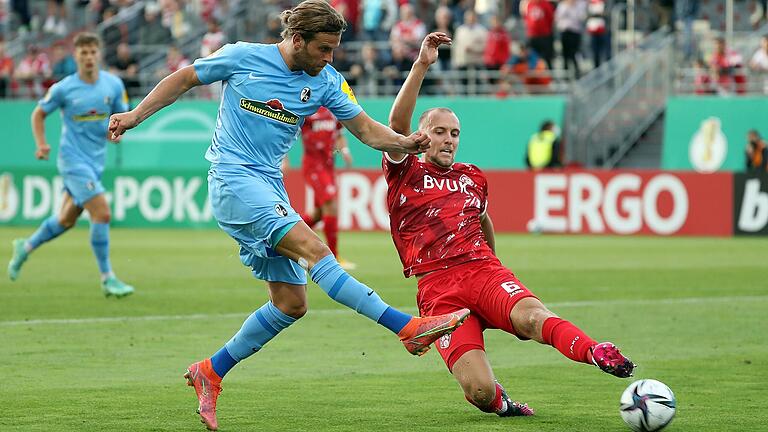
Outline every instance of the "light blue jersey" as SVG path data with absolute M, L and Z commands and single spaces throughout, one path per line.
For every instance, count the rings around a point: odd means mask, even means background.
M 241 262 L 252 268 L 254 276 L 260 279 L 302 285 L 306 284 L 306 273 L 297 263 L 275 253 L 275 248 L 283 237 L 302 218 L 291 206 L 282 181 L 281 162 L 295 141 L 305 118 L 325 105 L 339 120 L 349 120 L 362 112 L 351 89 L 341 75 L 329 65 L 314 77 L 302 71 L 290 71 L 277 46 L 239 42 L 226 45 L 211 56 L 195 61 L 194 68 L 200 81 L 205 84 L 223 81 L 223 92 L 215 132 L 205 158 L 213 163 L 208 178 L 209 194 L 213 213 L 220 226 L 239 243 Z
M 100 177 L 104 167 L 109 118 L 111 114 L 126 111 L 128 107 L 128 99 L 121 79 L 107 71 L 99 71 L 97 82 L 90 84 L 82 81 L 77 73 L 68 76 L 52 86 L 44 98 L 37 103 L 47 115 L 61 108 L 62 130 L 57 164 L 60 173 L 64 174 L 82 171 L 85 167 Z
M 276 45 L 239 42 L 235 44 L 229 44 L 210 56 L 194 61 L 194 67 L 200 81 L 206 85 L 221 80 L 224 86 L 216 128 L 205 158 L 215 164 L 249 165 L 264 174 L 277 178 L 282 178 L 280 163 L 295 141 L 305 117 L 314 113 L 322 106 L 326 106 L 339 120 L 347 120 L 356 116 L 362 111 L 345 79 L 329 65 L 316 76 L 311 76 L 302 71 L 290 71 Z

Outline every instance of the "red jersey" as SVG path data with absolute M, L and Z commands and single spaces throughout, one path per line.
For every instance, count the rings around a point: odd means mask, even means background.
M 554 8 L 549 1 L 543 0 L 532 0 L 527 5 L 525 12 L 525 20 L 526 32 L 528 37 L 539 37 L 552 35 L 554 22 Z
M 382 164 L 388 185 L 387 203 L 390 216 L 391 235 L 404 267 L 404 275 L 408 277 L 446 268 L 465 262 L 494 257 L 493 252 L 487 244 L 481 228 L 480 217 L 487 209 L 487 181 L 484 175 L 475 165 L 456 163 L 449 169 L 421 161 L 415 155 L 408 155 L 400 162 L 392 162 L 385 153 Z
M 336 142 L 339 136 L 342 125 L 326 107 L 321 107 L 316 113 L 310 116 L 306 117 L 302 129 L 302 141 L 304 149 L 304 155 L 302 165 L 305 170 L 309 169 L 314 170 L 320 169 L 329 170 L 333 170 L 334 164 L 334 153 Z

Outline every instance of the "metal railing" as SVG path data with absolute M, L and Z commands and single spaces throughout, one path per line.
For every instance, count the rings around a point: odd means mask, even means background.
M 663 29 L 645 38 L 635 47 L 622 52 L 575 84 L 569 101 L 566 116 L 565 141 L 567 160 L 577 162 L 588 167 L 613 168 L 652 122 L 663 112 L 672 80 L 674 45 L 673 38 Z

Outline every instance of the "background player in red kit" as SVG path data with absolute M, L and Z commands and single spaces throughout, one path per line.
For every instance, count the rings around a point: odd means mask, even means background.
M 308 226 L 312 227 L 322 220 L 327 243 L 331 251 L 336 257 L 343 269 L 355 269 L 354 264 L 339 257 L 338 248 L 337 191 L 335 180 L 334 156 L 337 151 L 341 154 L 348 169 L 352 163 L 352 156 L 347 147 L 347 143 L 342 131 L 342 125 L 327 108 L 321 107 L 316 113 L 306 118 L 301 130 L 304 153 L 302 164 L 303 173 L 306 183 L 314 190 L 314 211 L 310 214 L 303 214 L 302 218 Z
M 575 361 L 595 365 L 604 371 L 619 377 L 629 377 L 635 365 L 610 342 L 597 343 L 577 327 L 548 310 L 495 256 L 493 224 L 487 212 L 487 182 L 483 173 L 473 165 L 454 162 L 460 135 L 459 119 L 449 108 L 433 108 L 423 113 L 419 120 L 419 130 L 430 137 L 432 143 L 421 162 L 416 156 L 397 153 L 384 153 L 383 166 L 388 184 L 388 208 L 390 213 L 391 233 L 407 277 L 416 276 L 418 280 L 417 302 L 422 315 L 431 315 L 467 307 L 472 313 L 463 326 L 451 335 L 442 337 L 436 345 L 446 364 L 463 389 L 467 400 L 483 411 L 505 416 L 533 415 L 533 410 L 526 405 L 512 401 L 495 379 L 484 350 L 483 331 L 487 328 L 501 329 L 523 340 L 532 339 L 540 343 L 552 345 L 567 357 Z M 432 33 L 425 38 L 418 57 L 397 97 L 390 113 L 390 127 L 397 132 L 408 134 L 417 96 L 428 67 L 437 60 L 437 46 L 451 41 L 444 33 Z

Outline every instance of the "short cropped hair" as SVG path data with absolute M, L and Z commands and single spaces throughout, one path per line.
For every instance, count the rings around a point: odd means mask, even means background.
M 302 2 L 292 9 L 286 10 L 281 13 L 280 17 L 283 28 L 281 35 L 284 39 L 290 38 L 295 34 L 299 34 L 306 42 L 314 39 L 316 33 L 341 33 L 347 28 L 347 23 L 341 14 L 332 7 L 324 0 L 307 0 Z
M 432 112 L 437 112 L 437 111 L 449 113 L 455 115 L 455 114 L 451 109 L 444 107 L 437 107 L 435 108 L 430 108 L 423 112 L 419 118 L 418 125 L 419 129 L 422 129 L 426 124 L 427 120 Z
M 77 47 L 89 45 L 95 45 L 100 48 L 101 46 L 101 41 L 98 35 L 94 33 L 88 32 L 81 32 L 75 36 L 74 41 L 74 46 Z

